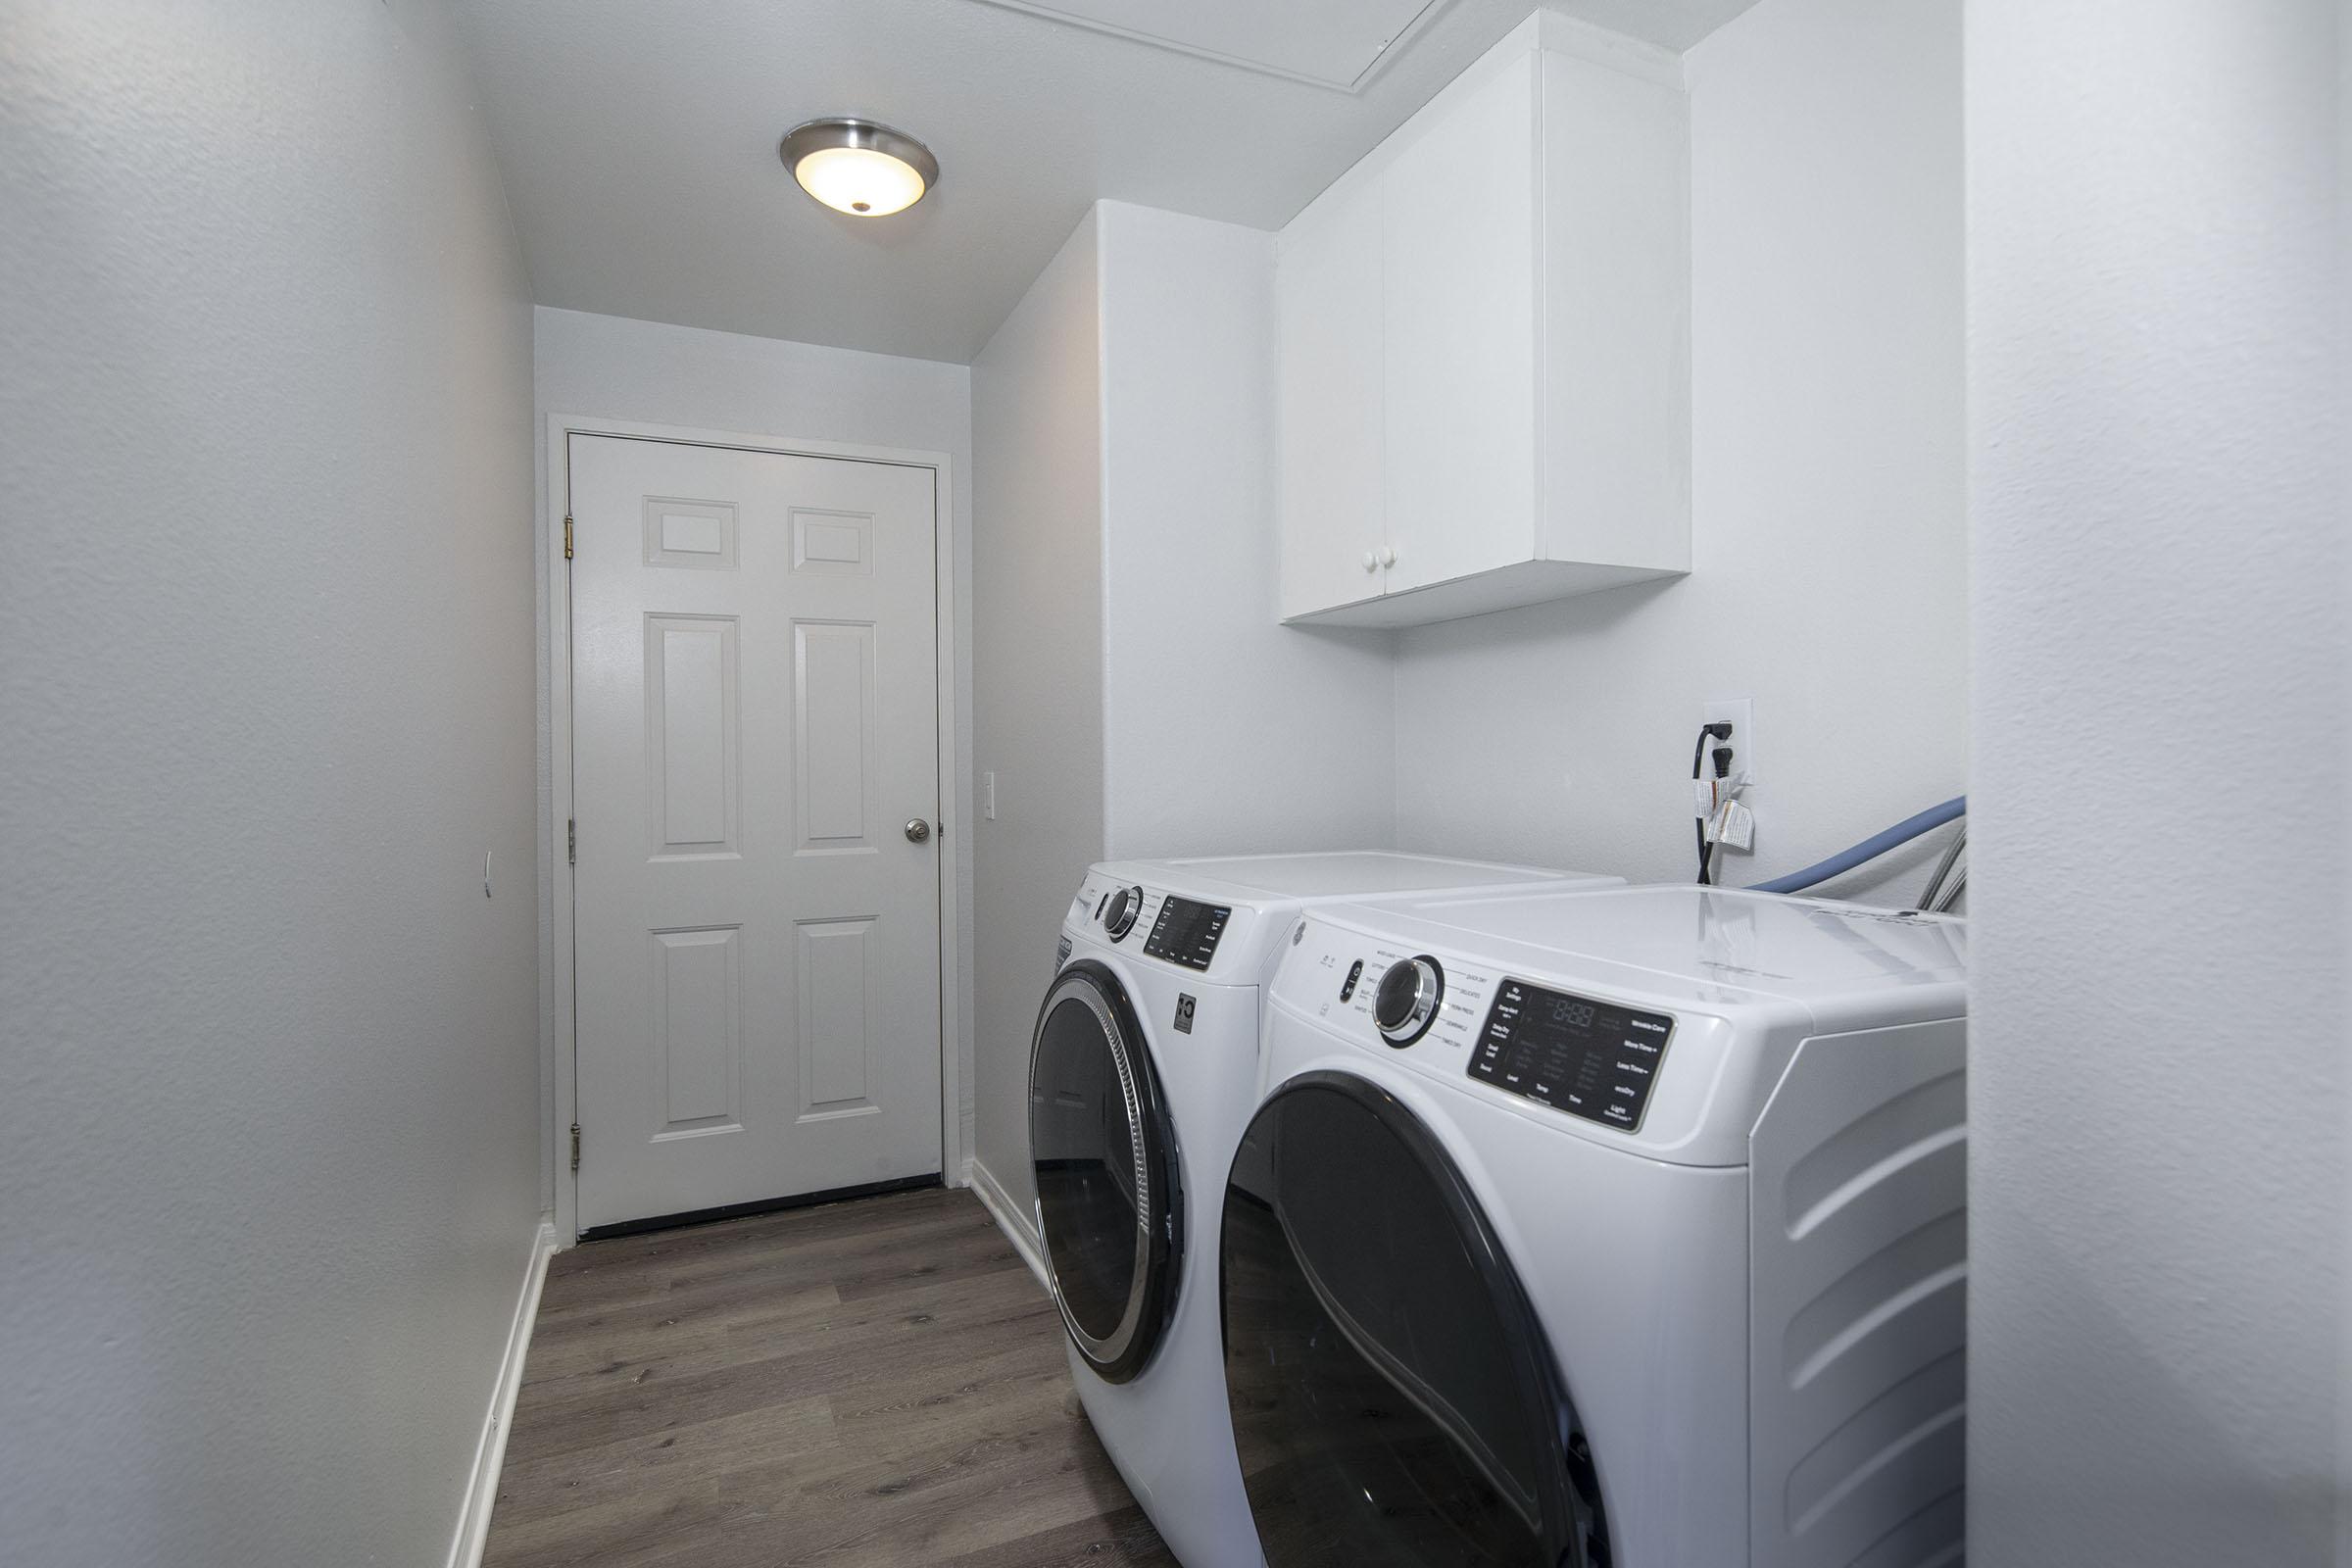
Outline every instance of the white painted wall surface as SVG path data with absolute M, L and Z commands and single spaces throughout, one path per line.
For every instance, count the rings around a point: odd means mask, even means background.
M 1386 845 L 1394 835 L 1392 668 L 1386 633 L 1279 626 L 1273 460 L 1273 235 L 1260 231 L 1115 202 L 1098 205 L 1102 319 L 1106 845 L 1122 858 Z
M 1767 0 L 1688 54 L 1692 135 L 1693 575 L 1400 633 L 1396 674 L 1397 839 L 1407 849 L 1562 863 L 1655 880 L 1694 874 L 1688 766 L 1705 700 L 1751 697 L 1759 739 L 1756 853 L 1719 857 L 1724 881 L 1753 882 L 1807 864 L 1965 788 L 1966 724 L 1959 0 Z M 1900 904 L 1919 891 L 1940 836 L 1824 888 L 1838 895 Z
M 1392 661 L 1379 634 L 1301 631 L 1275 623 L 1271 234 L 1119 203 L 1100 202 L 974 364 L 976 768 L 998 774 L 998 820 L 979 823 L 975 933 L 978 1003 L 978 1159 L 1025 1215 L 1032 1201 L 1026 1140 L 1027 1052 L 1061 921 L 1085 867 L 1097 858 L 1387 844 L 1392 832 Z
M 1972 1561 L 2095 1568 L 2316 1567 L 2336 1559 L 2340 1315 L 2344 1310 L 2347 857 L 2328 798 L 2345 763 L 2347 620 L 2343 334 L 2341 8 L 2325 0 L 1976 0 L 1969 8 L 1968 84 L 1976 778 L 1970 1443 Z
M 538 472 L 545 487 L 545 416 L 553 413 L 799 439 L 945 452 L 954 460 L 955 571 L 952 592 L 957 642 L 956 753 L 969 767 L 972 729 L 971 379 L 966 367 L 539 307 L 534 313 Z M 545 537 L 538 542 L 538 788 L 542 986 L 557 984 L 553 941 L 552 791 Z M 950 801 L 943 847 L 953 858 L 959 931 L 971 932 L 975 834 L 970 801 Z M 968 1150 L 973 1132 L 973 996 L 967 940 L 961 993 L 952 1000 L 963 1052 L 963 1144 Z M 554 1061 L 558 1047 L 552 1014 L 542 1019 L 542 1115 L 552 1149 L 570 1122 L 570 1106 L 556 1106 Z M 543 1202 L 554 1207 L 552 1161 L 543 1175 Z
M 530 322 L 526 284 L 493 166 L 437 6 L 13 0 L 0 23 L 0 1052 L 9 1085 L 0 1098 L 0 1561 L 68 1568 L 439 1563 L 445 1557 L 537 1225 L 531 772 Z
M 1027 1157 L 1027 1056 L 1031 1026 L 1052 971 L 1061 917 L 1089 863 L 1102 857 L 1104 844 L 1100 330 L 1096 219 L 1091 211 L 975 361 L 972 370 L 974 467 L 974 739 L 976 767 L 997 773 L 998 817 L 976 823 L 974 952 L 977 1027 L 975 1155 L 1027 1215 L 1035 1201 Z
M 2337 240 L 2340 257 L 2352 261 L 2352 4 L 2337 0 Z M 2337 1568 L 2352 1568 L 2352 1399 L 2339 1399 L 2337 1415 Z M 2339 289 L 2336 303 L 2339 451 L 2352 453 L 2352 288 Z M 2352 1263 L 2340 1271 L 2337 1308 L 2338 1387 L 2352 1387 Z M 2347 1195 L 2338 1215 L 2339 1256 L 2352 1260 L 2352 1178 L 2346 1178 Z M 2352 879 L 2343 886 L 2341 965 L 2352 973 Z M 2340 463 L 2340 515 L 2352 519 L 2352 462 Z M 2345 1150 L 2352 1150 L 2352 1094 L 2346 1094 L 2338 1105 Z M 2341 564 L 2343 595 L 2352 603 L 2352 551 Z M 2343 676 L 2347 690 L 2352 690 L 2352 644 L 2343 649 Z

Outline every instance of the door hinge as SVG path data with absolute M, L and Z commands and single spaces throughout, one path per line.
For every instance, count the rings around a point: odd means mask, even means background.
M 573 518 L 567 514 L 564 520 L 564 557 L 567 560 L 572 560 L 574 555 L 573 532 Z
M 575 1122 L 570 1126 L 570 1170 L 576 1173 L 580 1169 L 581 1132 L 579 1124 Z
M 567 819 L 567 863 L 576 865 L 576 818 Z

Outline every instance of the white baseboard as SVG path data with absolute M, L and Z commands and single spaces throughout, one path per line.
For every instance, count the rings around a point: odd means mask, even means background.
M 969 1184 L 1042 1285 L 1051 1291 L 1042 1256 L 1041 1242 L 1033 1223 L 1025 1216 L 995 1175 L 975 1157 L 969 1164 Z
M 448 1559 L 449 1568 L 478 1568 L 482 1561 L 507 1441 L 550 1257 L 557 1247 L 553 1222 L 543 1221 L 536 1231 L 510 1330 Z

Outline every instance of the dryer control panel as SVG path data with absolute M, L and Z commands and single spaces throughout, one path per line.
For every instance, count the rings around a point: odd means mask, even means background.
M 1456 1062 L 1466 1058 L 1479 1034 L 1480 1020 L 1501 977 L 1488 966 L 1450 955 L 1440 960 L 1415 949 L 1372 940 L 1310 919 L 1298 922 L 1284 973 L 1295 988 L 1295 1000 L 1353 1039 L 1379 1043 L 1389 1050 L 1422 1055 L 1440 1052 Z M 1402 1026 L 1384 1031 L 1379 1013 L 1383 982 L 1412 971 L 1422 983 L 1414 989 L 1421 1005 Z M 1430 966 L 1426 975 L 1413 970 L 1417 962 Z
M 1546 989 L 1507 976 L 1497 989 L 1469 1062 L 1469 1075 L 1508 1092 L 1605 1125 L 1638 1131 L 1674 1027 L 1671 1016 Z
M 1425 949 L 1388 934 L 1372 934 L 1311 913 L 1294 923 L 1294 937 L 1272 990 L 1272 1004 L 1410 1069 L 1458 1084 L 1478 1095 L 1506 1098 L 1540 1119 L 1570 1119 L 1605 1144 L 1625 1139 L 1656 1151 L 1679 1147 L 1705 1113 L 1709 1089 L 1730 1041 L 1725 1020 L 1657 1006 L 1603 988 L 1572 987 L 1555 974 L 1541 982 L 1445 943 Z M 1416 988 L 1416 995 L 1435 998 L 1425 1029 L 1384 1028 L 1380 998 L 1385 983 L 1400 999 L 1408 975 L 1436 981 Z M 1673 1076 L 1660 1088 L 1669 1054 L 1678 1057 Z M 1733 1143 L 1744 1147 L 1744 1125 Z

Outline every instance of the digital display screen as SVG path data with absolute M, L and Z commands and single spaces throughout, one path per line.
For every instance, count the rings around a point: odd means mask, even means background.
M 1545 999 L 1543 1004 L 1546 1016 L 1544 1021 L 1554 1027 L 1576 1030 L 1590 1029 L 1594 1020 L 1597 1009 L 1596 1004 L 1559 994 L 1540 993 Z
M 1509 1092 L 1592 1121 L 1630 1131 L 1639 1129 L 1673 1028 L 1673 1018 L 1505 979 L 1498 989 L 1470 1060 L 1469 1075 Z
M 1164 898 L 1145 946 L 1146 955 L 1200 971 L 1209 968 L 1216 947 L 1232 912 L 1229 906 L 1207 905 L 1171 896 Z

